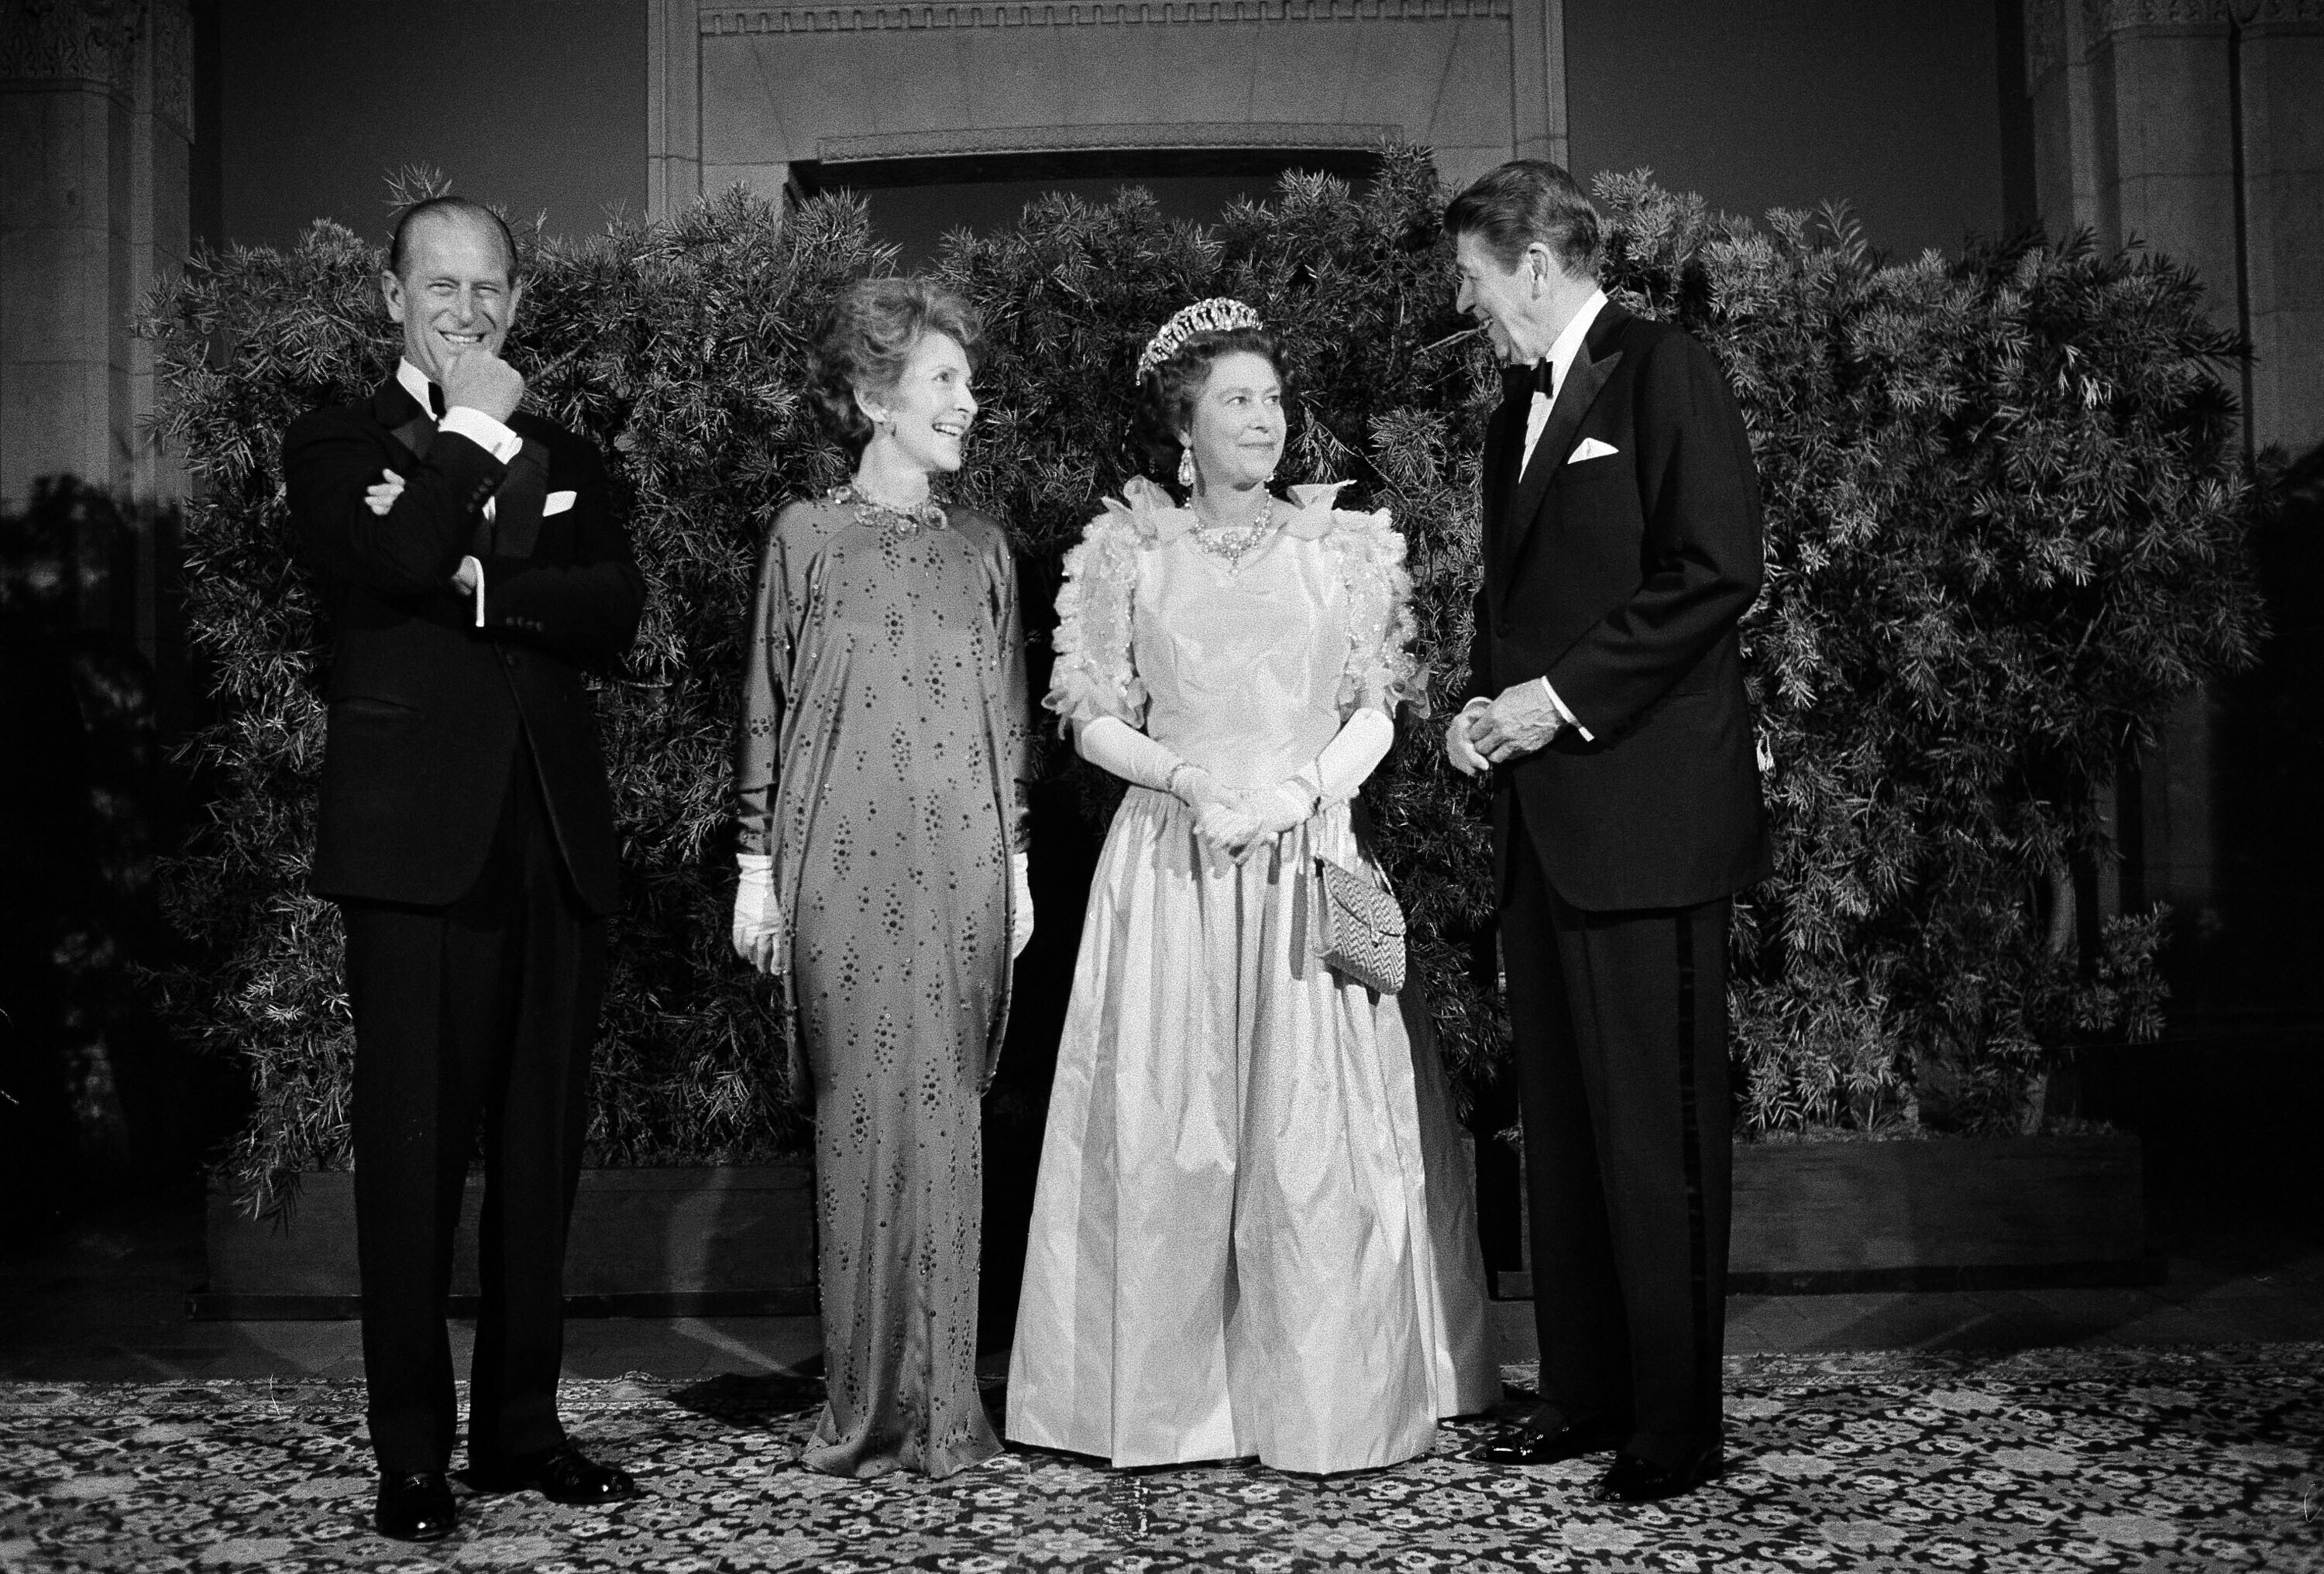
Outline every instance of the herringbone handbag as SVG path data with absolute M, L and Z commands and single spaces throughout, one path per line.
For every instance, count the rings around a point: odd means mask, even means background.
M 1343 976 L 1385 995 L 1398 993 L 1406 979 L 1406 918 L 1391 892 L 1368 876 L 1317 854 L 1313 890 L 1316 953 L 1327 965 Z

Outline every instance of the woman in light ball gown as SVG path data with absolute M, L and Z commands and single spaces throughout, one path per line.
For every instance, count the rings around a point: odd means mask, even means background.
M 1484 1334 L 1481 1262 L 1458 1148 L 1425 1013 L 1381 995 L 1333 971 L 1314 954 L 1311 871 L 1316 853 L 1379 879 L 1350 803 L 1393 741 L 1395 708 L 1421 701 L 1400 538 L 1385 515 L 1335 509 L 1333 485 L 1268 490 L 1286 436 L 1277 345 L 1248 306 L 1220 299 L 1186 308 L 1163 327 L 1140 361 L 1141 435 L 1187 492 L 1184 506 L 1142 478 L 1097 518 L 1067 559 L 1049 696 L 1083 756 L 1130 782 L 1094 879 L 1049 1109 L 1010 1368 L 1005 1431 L 1010 1439 L 1138 1466 L 1252 1456 L 1286 1469 L 1321 1473 L 1388 1465 L 1429 1450 L 1439 1417 L 1481 1411 L 1499 1395 Z

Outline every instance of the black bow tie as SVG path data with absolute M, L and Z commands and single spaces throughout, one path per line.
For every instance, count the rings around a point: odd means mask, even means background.
M 1549 358 L 1528 365 L 1506 364 L 1502 369 L 1505 402 L 1526 403 L 1533 393 L 1538 392 L 1546 397 L 1554 398 L 1554 370 Z
M 447 413 L 447 405 L 444 394 L 439 385 L 432 381 L 428 383 L 428 403 L 431 413 L 439 419 Z

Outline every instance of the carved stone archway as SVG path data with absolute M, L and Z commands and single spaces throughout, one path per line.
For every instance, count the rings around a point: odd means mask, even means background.
M 1510 156 L 1567 156 L 1562 0 L 1022 0 L 1014 3 L 739 5 L 722 0 L 654 0 L 649 89 L 649 207 L 656 218 L 737 183 L 771 196 L 783 189 L 795 165 L 811 161 L 828 174 L 853 163 L 924 165 L 1054 154 L 1358 151 L 1393 136 L 1432 144 L 1448 180 L 1461 181 Z

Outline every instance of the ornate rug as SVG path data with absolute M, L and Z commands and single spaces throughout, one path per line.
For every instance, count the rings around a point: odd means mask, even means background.
M 278 1382 L 0 1385 L 0 1569 L 131 1571 L 537 1569 L 546 1573 L 923 1569 L 986 1574 L 1010 1569 L 1726 1570 L 2324 1569 L 2324 1345 L 2047 1351 L 1994 1357 L 1902 1353 L 1745 1358 L 1729 1362 L 1730 1472 L 1714 1486 L 1662 1505 L 1616 1508 L 1589 1500 L 1601 1460 L 1519 1469 L 1485 1468 L 1459 1456 L 1483 1426 L 1448 1426 L 1434 1456 L 1389 1469 L 1322 1481 L 1238 1465 L 1113 1472 L 1075 1457 L 1017 1451 L 940 1484 L 901 1475 L 858 1483 L 809 1474 L 789 1463 L 819 1397 L 810 1383 L 733 1376 L 686 1386 L 645 1379 L 567 1383 L 564 1410 L 576 1439 L 637 1474 L 649 1496 L 608 1512 L 558 1509 L 536 1496 L 464 1497 L 458 1539 L 416 1549 L 373 1534 L 360 1385 Z

